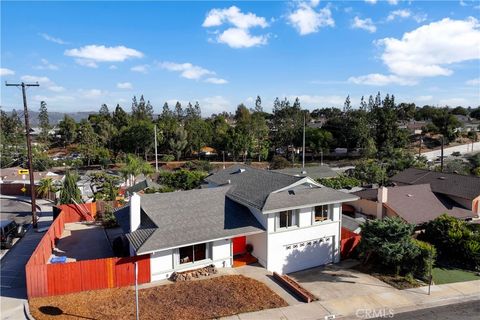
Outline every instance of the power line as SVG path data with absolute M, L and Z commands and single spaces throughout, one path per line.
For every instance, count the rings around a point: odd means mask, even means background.
M 33 227 L 36 229 L 37 227 L 37 222 L 36 207 L 34 174 L 33 170 L 32 151 L 30 133 L 29 117 L 28 110 L 26 94 L 26 88 L 31 87 L 37 87 L 39 86 L 38 82 L 30 84 L 22 82 L 14 84 L 5 83 L 6 86 L 10 86 L 21 87 L 22 90 L 24 109 L 25 127 L 28 157 L 29 167 L 30 188 L 31 198 L 32 222 Z

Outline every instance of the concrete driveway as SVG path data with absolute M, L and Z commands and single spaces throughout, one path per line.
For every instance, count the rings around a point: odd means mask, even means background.
M 393 293 L 398 291 L 398 290 L 370 275 L 351 269 L 351 267 L 357 263 L 353 260 L 347 260 L 340 264 L 314 268 L 289 274 L 289 276 L 294 279 L 306 289 L 316 296 L 320 301 L 366 295 L 381 293 Z

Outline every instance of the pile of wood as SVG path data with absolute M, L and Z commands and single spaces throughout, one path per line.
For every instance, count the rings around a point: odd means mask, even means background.
M 215 266 L 213 264 L 202 268 L 181 272 L 175 272 L 170 276 L 170 280 L 177 282 L 178 281 L 186 281 L 194 279 L 196 279 L 209 276 L 218 272 Z

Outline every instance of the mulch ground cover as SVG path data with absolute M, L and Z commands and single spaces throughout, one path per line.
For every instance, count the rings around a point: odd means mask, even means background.
M 283 299 L 258 280 L 238 275 L 222 276 L 204 280 L 180 282 L 172 284 L 143 289 L 139 291 L 140 319 L 209 319 L 265 309 L 283 307 L 288 305 Z M 135 319 L 135 294 L 133 288 L 116 288 L 41 298 L 34 298 L 29 301 L 31 315 L 38 319 Z
M 371 264 L 360 264 L 352 268 L 358 271 L 368 274 L 390 285 L 395 288 L 400 290 L 419 287 L 427 284 L 417 279 L 412 279 L 404 276 L 392 274 L 386 274 L 380 271 L 382 269 Z

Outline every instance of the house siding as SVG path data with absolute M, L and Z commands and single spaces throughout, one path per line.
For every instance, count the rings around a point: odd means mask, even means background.
M 259 263 L 264 267 L 267 267 L 267 232 L 246 236 L 246 242 L 247 244 L 251 244 L 253 247 L 252 255 L 257 258 Z

